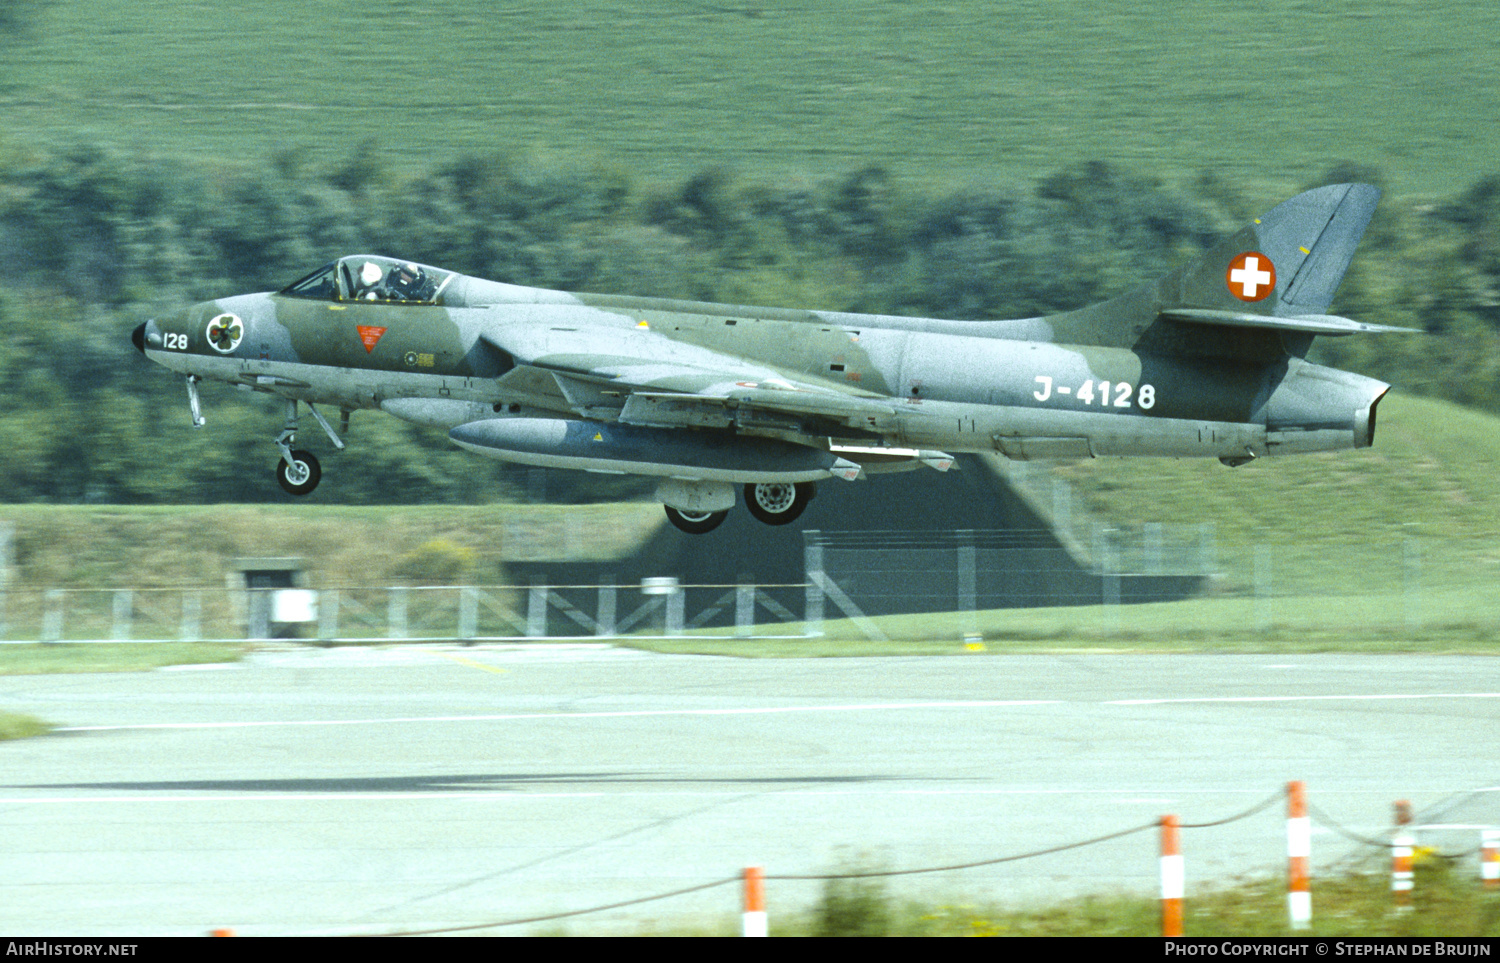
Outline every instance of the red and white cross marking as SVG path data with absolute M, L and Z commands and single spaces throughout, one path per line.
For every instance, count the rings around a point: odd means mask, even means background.
M 1230 262 L 1226 276 L 1226 283 L 1230 292 L 1241 301 L 1253 302 L 1263 300 L 1274 290 L 1276 281 L 1275 267 L 1270 258 L 1259 252 L 1252 251 L 1239 254 Z

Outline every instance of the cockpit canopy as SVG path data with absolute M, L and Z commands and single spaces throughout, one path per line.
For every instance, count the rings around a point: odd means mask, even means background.
M 371 255 L 356 255 L 342 258 L 326 265 L 277 292 L 284 296 L 320 300 L 441 305 L 444 291 L 459 274 L 404 260 Z

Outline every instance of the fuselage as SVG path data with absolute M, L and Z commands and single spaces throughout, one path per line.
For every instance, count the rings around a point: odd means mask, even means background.
M 730 427 L 741 434 L 830 439 L 853 444 L 956 451 L 995 451 L 1020 459 L 1134 455 L 1239 458 L 1287 452 L 1363 447 L 1372 441 L 1375 406 L 1388 385 L 1313 364 L 1278 349 L 1215 357 L 1140 345 L 1124 347 L 1067 344 L 1048 318 L 969 322 L 722 305 L 607 295 L 576 295 L 455 276 L 443 304 L 373 302 L 272 292 L 210 301 L 144 326 L 142 348 L 152 359 L 178 372 L 347 410 L 382 409 L 407 420 L 448 428 L 487 417 L 618 419 L 628 391 L 611 393 L 609 378 L 596 373 L 609 358 L 657 358 L 690 374 L 721 356 L 726 366 L 747 365 L 756 372 L 745 384 L 815 385 L 844 397 L 885 404 L 890 414 L 854 424 L 778 414 L 757 419 L 751 406 Z M 564 390 L 571 382 L 599 392 L 587 405 Z M 658 384 L 665 391 L 699 389 L 690 376 L 675 388 L 669 373 Z

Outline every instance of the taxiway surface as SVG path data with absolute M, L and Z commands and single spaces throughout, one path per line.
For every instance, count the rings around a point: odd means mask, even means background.
M 1338 830 L 1381 836 L 1398 797 L 1447 826 L 1500 825 L 1500 660 L 1458 656 L 976 655 L 942 658 L 753 660 L 657 655 L 600 646 L 407 646 L 326 650 L 294 647 L 256 653 L 240 664 L 128 674 L 3 677 L 1 705 L 66 727 L 45 737 L 0 745 L 0 929 L 24 935 L 191 935 L 226 926 L 243 935 L 398 932 L 544 917 L 732 879 L 748 864 L 765 867 L 770 917 L 812 905 L 820 884 L 776 877 L 823 874 L 855 862 L 899 869 L 967 864 L 1047 849 L 1152 824 L 1167 812 L 1196 825 L 1268 804 L 1247 819 L 1183 832 L 1188 886 L 1285 866 L 1285 783 L 1304 779 L 1315 810 L 1314 864 L 1325 865 L 1363 852 Z M 1152 829 L 1045 856 L 893 880 L 891 891 L 957 901 L 1033 901 L 1066 894 L 1155 889 L 1158 838 Z M 735 916 L 740 893 L 729 883 L 670 899 L 497 932 L 573 931 Z M 1434 830 L 1424 842 L 1472 850 L 1478 830 Z

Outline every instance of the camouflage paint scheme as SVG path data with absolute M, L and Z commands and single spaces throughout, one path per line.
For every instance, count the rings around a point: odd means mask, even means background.
M 1109 301 L 1077 311 L 1010 321 L 960 321 L 737 306 L 608 295 L 573 294 L 498 283 L 375 255 L 344 257 L 280 291 L 215 300 L 140 326 L 133 340 L 149 358 L 187 377 L 195 425 L 201 425 L 196 383 L 207 378 L 280 395 L 289 403 L 277 475 L 287 490 L 301 495 L 315 486 L 321 471 L 311 454 L 292 449 L 299 403 L 306 403 L 337 448 L 343 441 L 314 406 L 376 410 L 448 430 L 455 443 L 482 454 L 528 464 L 662 477 L 659 496 L 677 526 L 696 533 L 714 528 L 733 505 L 739 484 L 755 517 L 776 525 L 796 518 L 820 479 L 927 466 L 946 471 L 955 452 L 996 451 L 1015 459 L 1126 456 L 1216 457 L 1231 465 L 1278 454 L 1366 447 L 1373 441 L 1376 405 L 1389 385 L 1305 361 L 1313 336 L 1394 330 L 1325 314 L 1380 196 L 1373 186 L 1351 184 L 1320 188 L 1291 199 L 1222 241 L 1200 260 Z

